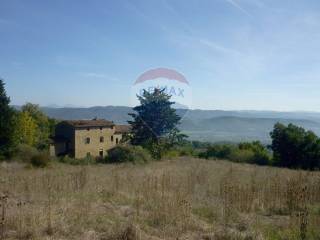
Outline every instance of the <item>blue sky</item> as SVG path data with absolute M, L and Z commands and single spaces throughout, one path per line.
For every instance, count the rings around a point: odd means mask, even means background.
M 26 101 L 46 105 L 52 104 L 81 106 L 114 105 L 131 105 L 130 94 L 132 85 L 139 75 L 149 69 L 160 67 L 175 69 L 184 75 L 191 84 L 193 95 L 193 108 L 212 109 L 300 110 L 320 111 L 320 2 L 316 0 L 190 0 L 80 0 L 0 0 L 0 77 L 4 79 L 13 104 L 22 104 Z

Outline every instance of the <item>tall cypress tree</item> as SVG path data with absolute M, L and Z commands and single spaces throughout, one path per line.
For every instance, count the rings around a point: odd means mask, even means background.
M 4 81 L 0 79 L 0 155 L 8 156 L 12 147 L 13 147 L 13 136 L 14 128 L 13 130 L 14 125 L 13 121 L 14 115 L 14 110 L 9 106 L 10 100 L 10 99 L 6 94 Z

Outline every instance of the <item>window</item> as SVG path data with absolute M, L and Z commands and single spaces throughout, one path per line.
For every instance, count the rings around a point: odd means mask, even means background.
M 114 141 L 114 137 L 112 135 L 111 137 L 111 141 L 113 142 Z
M 91 155 L 90 151 L 89 153 L 88 151 L 86 155 L 87 157 L 88 159 Z
M 85 140 L 86 145 L 87 144 L 90 144 L 90 138 L 88 136 Z
M 100 138 L 100 143 L 103 143 L 104 141 L 104 137 L 102 135 Z
M 118 144 L 118 138 L 116 138 L 116 144 Z
M 102 158 L 103 158 L 103 149 L 100 149 L 99 152 L 99 157 Z

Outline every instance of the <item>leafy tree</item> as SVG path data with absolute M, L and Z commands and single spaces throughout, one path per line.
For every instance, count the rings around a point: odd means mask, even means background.
M 10 99 L 6 94 L 4 81 L 0 79 L 0 155 L 3 155 L 7 157 L 9 156 L 11 151 L 14 146 L 13 129 L 14 131 L 14 115 L 15 113 L 12 107 L 9 106 L 10 100 Z
M 262 145 L 260 141 L 255 141 L 251 142 L 248 142 L 240 143 L 238 146 L 240 150 L 247 150 L 252 151 L 253 155 L 251 160 L 248 162 L 251 163 L 261 165 L 266 165 L 270 164 L 271 158 L 269 153 L 267 149 L 264 145 Z
M 19 113 L 16 124 L 15 134 L 15 138 L 16 138 L 19 144 L 26 144 L 31 146 L 35 146 L 37 144 L 38 140 L 38 132 L 37 125 L 35 121 L 29 113 L 29 112 L 24 111 L 26 112 L 23 112 Z
M 272 139 L 272 143 L 271 147 L 273 151 L 273 156 L 274 164 L 279 166 L 295 168 L 311 169 L 320 168 L 320 139 L 311 131 L 307 131 L 300 127 L 290 124 L 288 126 L 278 123 L 275 125 L 273 130 L 270 134 Z
M 216 144 L 209 146 L 206 151 L 200 154 L 200 157 L 205 158 L 214 158 L 225 159 L 229 159 L 229 158 L 231 154 L 236 148 L 236 146 L 231 144 Z
M 42 149 L 46 147 L 48 143 L 49 137 L 51 133 L 53 126 L 54 124 L 55 126 L 54 120 L 48 118 L 40 109 L 39 105 L 34 104 L 30 103 L 28 103 L 23 106 L 22 106 L 21 110 L 24 114 L 26 112 L 34 121 L 36 125 L 37 139 L 36 144 L 38 148 Z
M 133 109 L 136 113 L 132 113 L 128 114 L 133 118 L 133 121 L 127 121 L 132 127 L 132 136 L 131 143 L 134 145 L 141 145 L 149 149 L 154 157 L 161 158 L 163 152 L 186 137 L 185 135 L 181 134 L 177 128 L 181 118 L 176 114 L 176 110 L 172 106 L 173 102 L 170 101 L 171 96 L 165 93 L 165 91 L 160 89 L 156 89 L 152 92 L 144 91 L 141 96 L 137 96 L 141 104 Z

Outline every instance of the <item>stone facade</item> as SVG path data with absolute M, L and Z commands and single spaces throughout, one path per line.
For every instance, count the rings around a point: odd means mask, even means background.
M 98 156 L 103 157 L 106 153 L 106 151 L 115 146 L 115 142 L 113 138 L 114 132 L 114 126 L 111 127 L 97 128 L 92 127 L 87 129 L 77 129 L 75 132 L 75 151 L 74 158 L 83 158 L 87 156 Z
M 60 155 L 67 155 L 79 159 L 89 156 L 96 157 L 102 157 L 106 156 L 108 150 L 114 147 L 121 142 L 123 135 L 129 133 L 129 127 L 126 125 L 116 125 L 112 122 L 104 120 L 93 119 L 95 120 L 92 120 L 63 121 L 56 126 L 55 133 L 54 144 L 51 145 L 50 150 L 51 155 L 59 156 Z

